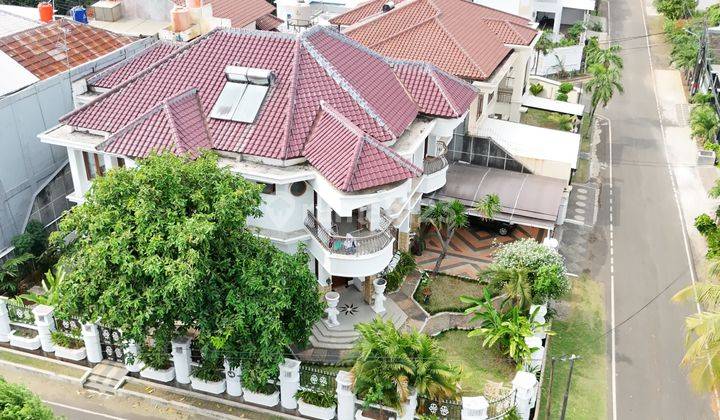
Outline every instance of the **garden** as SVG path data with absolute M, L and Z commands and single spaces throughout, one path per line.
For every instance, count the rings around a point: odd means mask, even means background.
M 521 114 L 520 122 L 524 124 L 545 128 L 570 132 L 575 131 L 578 124 L 578 120 L 575 116 L 567 114 L 563 114 L 555 112 L 532 108 L 528 108 L 527 111 Z

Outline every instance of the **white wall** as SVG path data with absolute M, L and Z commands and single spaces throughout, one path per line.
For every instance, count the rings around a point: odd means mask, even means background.
M 533 54 L 533 59 L 538 61 L 532 65 L 532 70 L 533 74 L 542 75 L 557 74 L 560 70 L 559 64 L 562 63 L 562 67 L 567 71 L 576 71 L 581 69 L 582 57 L 584 45 L 580 44 L 575 46 L 555 48 L 546 55 L 540 54 L 539 58 L 537 53 Z
M 306 212 L 313 210 L 313 191 L 311 185 L 306 183 L 306 191 L 302 196 L 296 197 L 290 193 L 290 184 L 276 184 L 276 192 L 274 195 L 262 194 L 263 203 L 259 209 L 264 213 L 260 218 L 253 218 L 248 221 L 249 225 L 272 230 L 284 232 L 290 232 L 303 229 Z

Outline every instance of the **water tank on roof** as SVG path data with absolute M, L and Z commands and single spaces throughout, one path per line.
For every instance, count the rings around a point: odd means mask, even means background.
M 189 8 L 201 8 L 202 6 L 202 0 L 186 0 L 186 7 Z
M 53 21 L 54 10 L 52 4 L 48 2 L 40 2 L 38 5 L 38 9 L 41 22 L 46 23 Z
M 88 23 L 87 12 L 84 6 L 74 6 L 70 11 L 73 20 L 80 23 L 86 24 Z
M 191 27 L 192 23 L 189 11 L 189 9 L 183 6 L 176 6 L 172 9 L 171 13 L 172 31 L 176 33 L 185 31 Z

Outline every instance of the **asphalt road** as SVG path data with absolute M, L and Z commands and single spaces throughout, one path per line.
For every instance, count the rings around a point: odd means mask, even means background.
M 673 294 L 690 283 L 691 269 L 684 244 L 683 227 L 673 192 L 671 175 L 668 169 L 646 40 L 643 16 L 645 7 L 641 0 L 611 0 L 609 10 L 610 39 L 620 39 L 625 63 L 624 78 L 625 95 L 615 97 L 607 109 L 598 112 L 610 120 L 611 129 L 603 127 L 604 142 L 598 147 L 598 160 L 608 165 L 601 172 L 603 184 L 596 234 L 601 240 L 596 241 L 590 253 L 596 257 L 591 272 L 596 279 L 607 280 L 608 320 L 611 320 L 611 280 L 614 280 L 614 312 L 616 325 L 614 349 L 611 335 L 607 335 L 610 355 L 614 352 L 616 371 L 615 395 L 610 395 L 608 417 L 612 418 L 614 400 L 618 419 L 714 419 L 708 399 L 693 392 L 679 363 L 684 351 L 684 317 L 694 311 L 693 305 L 679 305 L 668 301 Z M 650 43 L 664 41 L 655 36 Z

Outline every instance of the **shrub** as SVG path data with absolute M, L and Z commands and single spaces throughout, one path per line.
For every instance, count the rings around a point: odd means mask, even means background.
M 78 349 L 84 347 L 84 341 L 76 337 L 59 331 L 53 331 L 51 334 L 51 339 L 52 343 L 58 346 L 71 349 Z
M 222 366 L 219 362 L 210 360 L 205 360 L 198 366 L 193 368 L 192 373 L 193 376 L 201 380 L 209 382 L 215 382 L 223 380 L 225 376 L 222 370 Z
M 320 407 L 331 407 L 337 404 L 337 398 L 335 393 L 331 392 L 322 391 L 306 390 L 300 390 L 294 395 L 298 399 L 302 399 L 305 403 Z
M 556 100 L 566 102 L 568 101 L 568 97 L 567 93 L 565 93 L 559 92 L 556 97 Z
M 573 84 L 568 82 L 563 82 L 559 87 L 559 89 L 558 89 L 560 93 L 564 93 L 566 94 L 572 91 L 573 89 Z
M 601 32 L 603 31 L 603 27 L 602 23 L 598 21 L 593 21 L 595 22 L 590 23 L 589 29 L 592 31 L 597 32 Z
M 574 24 L 569 28 L 568 27 L 567 33 L 568 37 L 573 40 L 576 45 L 579 41 L 581 36 L 585 29 L 585 25 L 581 22 L 577 22 Z
M 27 420 L 51 420 L 56 418 L 48 407 L 42 404 L 40 398 L 31 392 L 23 385 L 9 383 L 0 377 L 0 418 L 4 419 Z
M 713 99 L 713 94 L 709 92 L 705 93 L 700 92 L 696 92 L 692 97 L 690 102 L 693 104 L 706 104 L 710 103 Z
M 531 83 L 530 90 L 531 94 L 535 96 L 539 95 L 544 89 L 543 85 L 540 83 L 533 83 L 532 85 Z
M 400 252 L 400 258 L 395 268 L 386 274 L 385 278 L 387 282 L 387 290 L 392 291 L 397 290 L 404 279 L 416 266 L 413 256 L 405 252 Z
M 44 253 L 48 245 L 48 238 L 49 234 L 45 231 L 43 224 L 36 220 L 32 220 L 28 222 L 25 232 L 13 238 L 11 242 L 15 249 L 16 255 L 28 253 L 38 257 Z
M 705 236 L 709 233 L 713 231 L 717 230 L 717 225 L 713 219 L 708 214 L 702 214 L 696 217 L 694 225 L 701 234 Z
M 544 266 L 540 268 L 536 274 L 531 287 L 534 301 L 543 302 L 553 299 L 558 299 L 568 292 L 570 286 L 566 276 L 562 267 L 555 265 L 550 266 Z
M 144 366 L 157 370 L 161 370 L 168 369 L 172 364 L 170 361 L 169 354 L 162 349 L 155 347 L 143 345 L 140 353 L 139 359 L 146 365 Z

